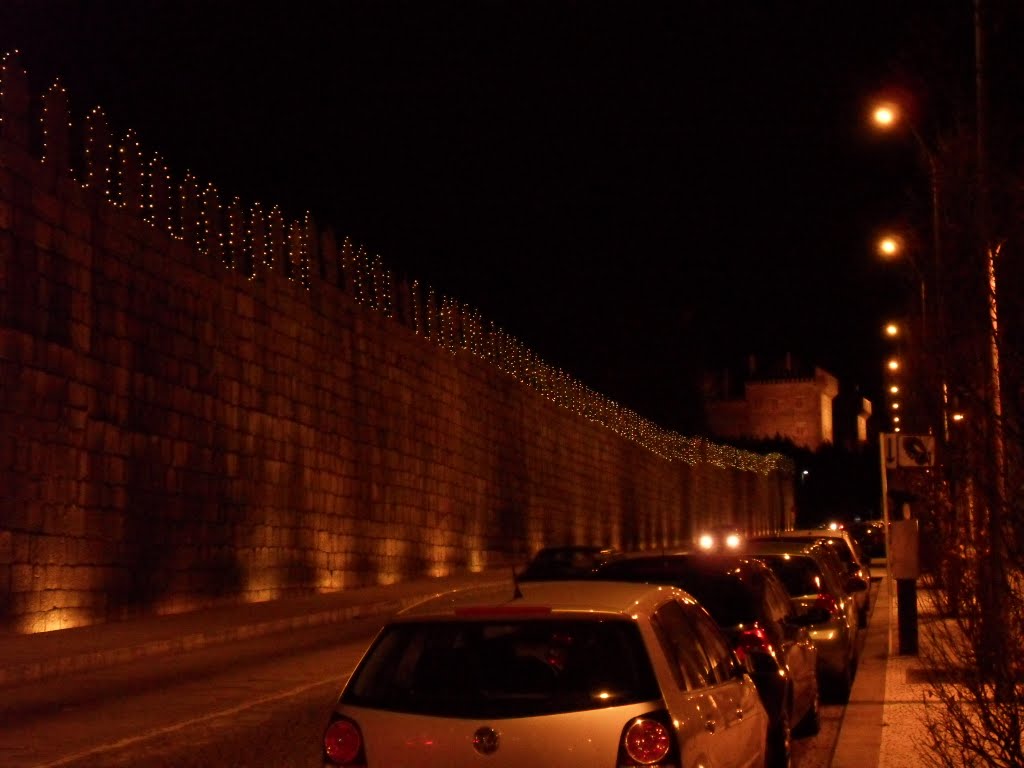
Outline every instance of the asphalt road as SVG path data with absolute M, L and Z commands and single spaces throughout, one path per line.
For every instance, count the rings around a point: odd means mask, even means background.
M 5 690 L 0 695 L 0 764 L 6 768 L 117 768 L 140 765 L 197 768 L 219 765 L 241 768 L 320 766 L 320 736 L 334 698 L 382 619 L 376 618 L 253 640 L 172 657 L 153 659 Z M 841 705 L 822 706 L 822 729 L 818 735 L 795 741 L 795 768 L 828 768 L 845 711 Z

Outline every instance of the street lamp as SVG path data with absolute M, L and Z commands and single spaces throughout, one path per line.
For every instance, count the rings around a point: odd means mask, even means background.
M 909 264 L 917 279 L 918 283 L 920 309 L 920 344 L 925 347 L 931 340 L 928 333 L 928 322 L 927 281 L 919 263 L 915 257 L 913 249 L 908 246 L 908 238 L 894 233 L 885 233 L 878 238 L 876 245 L 876 251 L 882 259 L 887 261 L 902 260 Z M 887 326 L 887 335 L 895 336 L 896 332 L 890 333 Z
M 931 214 L 933 275 L 940 274 L 941 263 L 940 194 L 936 155 L 934 150 L 923 138 L 900 104 L 892 101 L 883 101 L 875 104 L 871 113 L 871 121 L 879 130 L 888 131 L 904 126 L 915 142 L 926 167 L 929 179 L 931 198 Z M 898 241 L 892 241 L 889 246 L 898 246 Z
M 902 249 L 901 239 L 892 235 L 885 235 L 878 240 L 877 249 L 880 255 L 884 258 L 895 257 Z
M 939 290 L 940 278 L 943 273 L 943 259 L 941 245 L 941 212 L 938 164 L 935 150 L 922 136 L 902 103 L 894 100 L 881 100 L 873 104 L 870 113 L 870 121 L 878 130 L 887 132 L 902 129 L 912 137 L 927 172 L 930 190 L 931 216 L 931 261 L 928 272 L 934 289 L 931 322 L 926 316 L 927 279 L 921 266 L 910 253 L 907 258 L 917 273 L 920 283 L 922 341 L 934 351 L 938 367 L 939 379 L 945 392 L 945 377 L 942 345 L 944 337 L 943 316 L 941 304 L 942 296 Z M 879 253 L 885 258 L 892 258 L 907 252 L 900 237 L 888 236 L 878 242 Z M 944 395 L 940 395 L 940 413 L 944 437 L 947 433 L 946 413 L 947 409 Z
M 893 125 L 897 119 L 897 110 L 892 103 L 880 103 L 874 106 L 872 113 L 872 118 L 875 123 L 883 128 L 887 128 Z

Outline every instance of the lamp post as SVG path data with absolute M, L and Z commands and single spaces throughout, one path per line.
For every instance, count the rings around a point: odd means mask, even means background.
M 892 235 L 882 238 L 878 244 L 879 253 L 886 259 L 904 255 L 916 272 L 919 282 L 921 317 L 921 338 L 936 364 L 939 384 L 938 411 L 943 442 L 947 442 L 949 436 L 948 411 L 948 389 L 946 384 L 943 345 L 945 337 L 944 314 L 940 284 L 944 269 L 943 261 L 941 225 L 941 193 L 939 169 L 935 150 L 924 138 L 905 110 L 896 101 L 883 101 L 875 104 L 871 111 L 871 121 L 879 130 L 890 131 L 902 128 L 913 140 L 927 173 L 930 196 L 930 257 L 927 272 L 906 246 L 904 238 Z M 928 306 L 928 285 L 930 281 L 933 289 L 931 307 Z
M 883 334 L 895 343 L 894 354 L 888 358 L 886 365 L 886 380 L 885 391 L 890 413 L 891 431 L 897 433 L 903 430 L 903 417 L 901 413 L 900 406 L 907 394 L 904 390 L 903 366 L 901 361 L 902 353 L 899 342 L 903 332 L 902 326 L 895 322 L 888 322 L 883 328 Z
M 928 173 L 931 201 L 931 227 L 933 267 L 935 276 L 941 274 L 942 255 L 941 250 L 941 215 L 939 177 L 935 152 L 923 138 L 918 130 L 895 102 L 883 102 L 876 105 L 872 112 L 872 122 L 882 130 L 890 130 L 904 124 L 920 152 Z
M 930 196 L 931 250 L 927 273 L 934 289 L 931 312 L 934 317 L 929 322 L 928 281 L 925 271 L 916 257 L 917 248 L 911 253 L 904 247 L 902 239 L 890 236 L 879 241 L 878 249 L 883 258 L 893 258 L 904 254 L 916 273 L 919 283 L 921 341 L 917 358 L 921 363 L 918 373 L 923 388 L 926 419 L 933 425 L 937 402 L 942 446 L 948 442 L 948 431 L 944 355 L 943 346 L 946 341 L 942 306 L 941 277 L 943 273 L 942 256 L 940 182 L 936 153 L 896 102 L 876 104 L 871 114 L 871 120 L 878 129 L 889 131 L 901 126 L 913 139 L 927 172 Z M 889 565 L 890 575 L 897 580 L 897 600 L 902 654 L 906 637 L 906 652 L 913 653 L 917 651 L 916 632 L 916 568 L 919 533 L 916 528 L 913 534 L 913 558 L 900 557 L 899 575 L 893 565 L 894 555 L 890 549 Z M 929 357 L 934 363 L 935 379 L 940 385 L 938 393 L 928 386 L 923 368 Z M 941 483 L 937 486 L 929 482 L 938 497 L 945 495 Z M 914 561 L 913 573 L 903 571 L 902 563 Z M 940 506 L 948 508 L 948 504 L 940 502 Z M 882 501 L 887 510 L 887 498 Z
M 904 237 L 894 234 L 885 234 L 878 239 L 876 249 L 879 255 L 885 260 L 903 259 L 910 265 L 918 281 L 920 321 L 920 345 L 925 348 L 931 341 L 928 331 L 928 320 L 927 281 L 925 275 L 912 250 L 908 248 Z

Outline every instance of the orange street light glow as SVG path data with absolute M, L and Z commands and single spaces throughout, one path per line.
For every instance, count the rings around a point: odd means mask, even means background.
M 872 111 L 872 119 L 874 123 L 884 128 L 892 126 L 897 121 L 897 114 L 896 110 L 892 105 L 886 104 L 880 104 Z
M 889 389 L 890 393 L 895 394 L 899 393 L 899 387 L 896 385 L 892 385 Z
M 900 242 L 898 238 L 893 236 L 884 236 L 878 240 L 877 247 L 879 253 L 883 256 L 894 256 L 900 252 Z
M 900 366 L 899 361 L 895 359 L 888 360 L 887 366 L 890 370 L 894 371 L 898 370 Z
M 894 323 L 890 323 L 885 326 L 885 332 L 888 336 L 892 337 L 898 335 L 899 331 L 899 327 Z

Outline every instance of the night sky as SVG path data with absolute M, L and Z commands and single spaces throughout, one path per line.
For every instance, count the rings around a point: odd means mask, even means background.
M 919 215 L 928 192 L 910 140 L 874 134 L 865 121 L 870 98 L 892 87 L 927 96 L 931 111 L 962 98 L 970 76 L 971 4 L 968 0 L 678 0 L 674 2 L 583 2 L 514 0 L 314 2 L 0 0 L 0 52 L 16 48 L 38 92 L 60 75 L 78 120 L 99 103 L 116 128 L 136 130 L 144 150 L 161 152 L 178 178 L 186 168 L 230 197 L 279 205 L 294 219 L 309 210 L 318 223 L 380 255 L 387 267 L 467 303 L 592 388 L 671 429 L 694 430 L 696 374 L 748 357 L 790 352 L 839 376 L 844 389 L 875 398 L 881 379 L 881 322 L 915 296 L 906 270 L 876 261 L 871 242 L 881 227 Z

